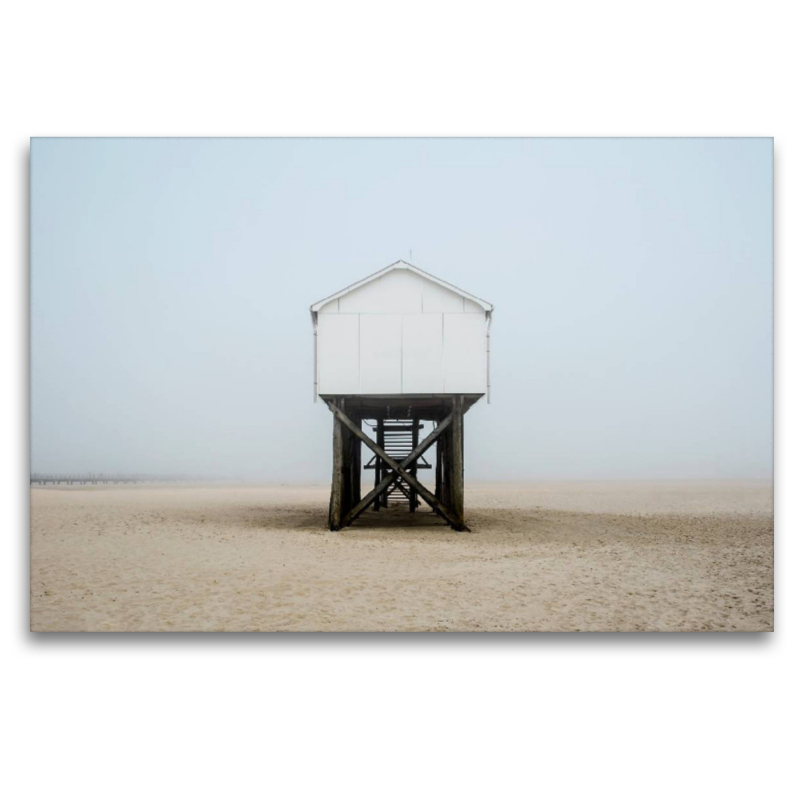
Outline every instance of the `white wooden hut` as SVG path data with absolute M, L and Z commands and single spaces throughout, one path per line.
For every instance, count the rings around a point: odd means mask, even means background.
M 322 396 L 348 395 L 489 394 L 489 336 L 492 305 L 403 261 L 399 261 L 311 306 L 315 335 L 315 394 Z
M 422 498 L 452 526 L 463 530 L 463 413 L 483 396 L 489 396 L 489 342 L 492 305 L 406 262 L 401 260 L 310 306 L 314 332 L 314 398 L 321 397 L 334 412 L 334 472 L 329 525 L 335 530 L 354 521 L 370 504 L 376 509 L 386 506 L 394 495 L 406 498 L 413 512 Z M 364 469 L 375 469 L 375 487 L 365 500 L 360 493 L 360 439 L 376 453 Z M 416 470 L 428 467 L 423 452 L 437 441 L 436 493 L 431 493 L 416 480 Z M 422 443 L 418 437 L 427 420 L 438 426 Z M 364 421 L 371 422 L 378 441 L 371 440 L 362 430 Z

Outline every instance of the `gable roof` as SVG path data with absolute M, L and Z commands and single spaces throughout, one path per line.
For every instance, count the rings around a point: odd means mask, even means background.
M 442 280 L 407 262 L 400 260 L 372 274 L 361 280 L 346 287 L 338 292 L 315 303 L 310 308 L 312 315 L 317 313 L 324 305 L 369 283 L 395 270 L 407 270 L 418 275 L 424 279 L 439 285 L 477 304 L 486 312 L 490 314 L 493 309 L 493 305 L 457 287 Z

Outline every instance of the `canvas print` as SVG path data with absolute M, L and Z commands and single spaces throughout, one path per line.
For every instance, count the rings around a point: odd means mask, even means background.
M 218 139 L 36 139 L 31 141 L 31 630 L 38 632 L 752 632 L 773 630 L 773 140 L 768 138 Z

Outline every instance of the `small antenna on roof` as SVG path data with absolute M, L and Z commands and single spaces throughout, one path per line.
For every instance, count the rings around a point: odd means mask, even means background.
M 410 263 L 413 259 L 413 252 L 410 248 L 409 253 L 409 261 Z

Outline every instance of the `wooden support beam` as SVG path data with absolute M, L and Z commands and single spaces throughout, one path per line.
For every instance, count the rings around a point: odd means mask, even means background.
M 355 503 L 353 499 L 354 491 L 353 458 L 353 447 L 356 439 L 352 432 L 346 426 L 343 431 L 342 442 L 342 459 L 343 475 L 342 498 L 342 518 Z M 347 398 L 341 398 L 338 406 L 345 413 L 347 413 Z
M 463 525 L 464 513 L 464 459 L 463 455 L 464 433 L 463 421 L 464 415 L 464 406 L 463 397 L 459 396 L 453 400 L 453 423 L 451 427 L 451 440 L 452 444 L 451 455 L 451 488 L 450 507 Z
M 438 499 L 442 501 L 442 457 L 443 437 L 437 442 L 436 451 L 435 478 L 435 494 Z
M 394 473 L 390 472 L 377 483 L 375 488 L 361 500 L 357 506 L 345 515 L 342 521 L 342 527 L 349 525 L 372 503 L 375 497 L 379 497 L 383 492 L 388 490 L 397 477 Z M 400 466 L 404 467 L 409 466 L 426 452 L 433 443 L 439 440 L 448 429 L 452 421 L 452 414 L 449 414 L 404 460 Z
M 350 438 L 349 459 L 349 494 L 347 512 L 356 506 L 360 500 L 361 494 L 361 450 L 362 444 L 359 438 L 351 434 Z M 359 416 L 355 421 L 359 428 L 361 427 L 361 420 Z
M 420 427 L 419 420 L 416 416 L 413 417 L 412 436 L 412 451 L 419 443 L 419 431 Z M 409 493 L 409 509 L 411 513 L 415 512 L 418 504 L 417 494 L 414 488 L 410 486 Z M 410 473 L 416 478 L 417 476 L 417 464 L 412 464 L 409 468 Z
M 451 504 L 451 490 L 450 471 L 452 444 L 452 426 L 442 438 L 440 442 L 441 450 L 441 478 L 440 499 L 442 503 L 448 506 Z
M 375 488 L 379 485 L 384 477 L 384 473 L 381 460 L 376 453 L 375 478 Z M 383 417 L 377 420 L 377 434 L 379 446 L 383 447 L 384 441 L 384 429 L 385 425 Z M 374 503 L 374 510 L 378 511 L 382 503 L 382 497 L 380 493 L 375 495 Z
M 427 463 L 417 463 L 416 468 L 418 470 L 423 470 L 430 469 L 433 467 Z M 373 463 L 368 463 L 362 468 L 366 471 L 367 470 L 371 471 L 376 469 L 376 465 Z
M 329 407 L 339 413 L 334 413 L 333 426 L 332 473 L 331 495 L 329 509 L 329 529 L 335 531 L 340 530 L 343 514 L 344 478 L 344 449 L 343 442 L 345 429 L 340 416 L 341 412 L 336 405 L 336 401 L 329 401 Z
M 463 522 L 463 515 L 459 517 L 443 504 L 422 484 L 412 475 L 396 462 L 381 448 L 367 436 L 348 418 L 346 414 L 333 403 L 329 402 L 329 406 L 334 415 L 339 418 L 343 425 L 354 433 L 383 460 L 386 466 L 417 491 L 420 496 L 436 511 L 442 516 L 457 530 L 468 530 Z

